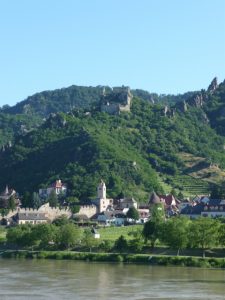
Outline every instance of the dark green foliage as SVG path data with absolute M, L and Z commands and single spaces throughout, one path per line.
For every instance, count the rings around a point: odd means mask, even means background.
M 12 107 L 4 108 L 3 107 L 3 111 L 12 114 L 28 114 L 26 115 L 35 114 L 44 117 L 48 116 L 51 113 L 63 112 L 67 112 L 74 108 L 89 108 L 91 104 L 99 100 L 101 95 L 102 95 L 103 87 L 100 86 L 96 87 L 92 87 L 76 86 L 74 85 L 67 88 L 64 88 L 51 91 L 45 91 L 34 95 L 29 97 L 25 100 Z
M 218 244 L 219 243 L 220 231 L 220 227 L 221 225 L 218 220 L 217 220 L 211 218 L 201 217 L 192 222 L 190 226 L 189 237 L 189 241 L 192 247 L 200 247 L 203 251 L 203 258 L 205 255 L 205 249 L 208 248 L 212 247 Z
M 139 214 L 136 208 L 135 207 L 131 207 L 131 209 L 130 207 L 126 215 L 128 219 L 129 218 L 134 220 L 138 220 L 139 218 Z
M 124 236 L 122 234 L 115 242 L 114 249 L 119 252 L 126 252 L 128 248 L 128 243 Z
M 38 209 L 41 205 L 41 203 L 42 205 L 41 200 L 38 193 L 34 192 L 33 191 L 32 198 L 31 207 L 35 209 Z
M 15 198 L 16 197 L 12 196 L 9 198 L 8 205 L 8 209 L 13 211 L 15 208 L 16 207 Z
M 70 251 L 15 251 L 6 251 L 2 253 L 2 258 L 24 258 L 47 259 L 75 260 L 87 261 L 112 262 L 119 262 L 143 264 L 156 265 L 163 265 L 165 266 L 170 265 L 194 267 L 213 268 L 225 268 L 225 258 L 204 258 L 204 259 L 196 257 L 158 256 L 150 256 L 147 254 L 143 255 L 135 254 L 127 254 L 97 253 L 74 252 Z
M 182 249 L 186 248 L 189 242 L 189 238 L 188 234 L 189 232 L 190 220 L 183 217 L 172 217 L 163 224 L 162 229 L 161 240 L 170 247 L 174 249 L 177 249 L 177 255 L 179 255 L 179 251 Z
M 156 203 L 158 204 L 153 204 L 150 209 L 151 217 L 151 221 L 159 224 L 163 222 L 164 222 L 165 218 L 165 212 L 164 205 L 160 203 Z
M 151 245 L 151 248 L 154 249 L 156 241 L 161 237 L 161 235 L 162 223 L 156 221 L 150 220 L 144 224 L 143 232 L 142 233 L 144 238 L 146 242 L 149 241 L 150 241 Z
M 26 191 L 22 197 L 21 199 L 22 205 L 22 207 L 27 208 L 32 207 L 32 197 L 30 193 Z
M 87 250 L 91 252 L 92 250 L 92 248 L 96 247 L 99 243 L 98 239 L 95 239 L 92 233 L 90 228 L 86 228 L 83 233 L 82 241 L 81 242 L 85 250 Z
M 224 136 L 225 134 L 225 82 L 224 80 L 219 86 L 214 92 L 214 93 L 208 96 L 208 99 L 205 103 L 203 108 L 205 111 L 212 127 L 215 128 L 218 133 Z
M 31 116 L 23 114 L 13 115 L 7 114 L 0 111 L 0 149 L 4 144 L 4 149 L 5 149 L 11 144 L 13 144 L 15 137 L 19 135 L 24 135 L 28 132 L 38 127 L 42 122 L 41 118 L 38 116 Z
M 70 220 L 66 217 L 68 216 L 62 215 L 64 216 L 61 216 L 57 218 L 53 221 L 53 224 L 59 227 L 63 226 L 70 223 Z
M 57 239 L 57 242 L 61 248 L 66 249 L 67 249 L 78 244 L 80 240 L 81 232 L 80 234 L 80 229 L 75 225 L 71 223 L 69 223 L 60 227 L 59 232 Z
M 47 199 L 47 202 L 49 202 L 49 206 L 52 207 L 57 207 L 59 203 L 58 200 L 57 196 L 54 190 L 53 189 Z

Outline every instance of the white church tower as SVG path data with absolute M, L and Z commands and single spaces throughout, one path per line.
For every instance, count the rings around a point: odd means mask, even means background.
M 97 198 L 100 199 L 106 199 L 106 186 L 104 181 L 102 179 L 101 181 L 97 188 Z
M 96 198 L 95 202 L 98 207 L 98 212 L 101 213 L 109 209 L 113 206 L 113 199 L 108 199 L 106 196 L 106 186 L 104 181 L 102 179 L 97 188 L 97 200 Z

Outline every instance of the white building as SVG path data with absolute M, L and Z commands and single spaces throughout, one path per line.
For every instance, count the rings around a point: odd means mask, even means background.
M 98 211 L 99 213 L 103 212 L 107 210 L 110 210 L 113 206 L 113 199 L 111 199 L 107 198 L 106 193 L 106 186 L 104 181 L 102 179 L 97 188 L 97 198 L 95 200 L 91 201 L 98 206 Z
M 56 195 L 66 195 L 67 191 L 67 187 L 60 179 L 58 180 L 57 180 L 50 186 L 44 189 L 39 189 L 39 196 L 43 198 L 46 198 L 54 191 Z

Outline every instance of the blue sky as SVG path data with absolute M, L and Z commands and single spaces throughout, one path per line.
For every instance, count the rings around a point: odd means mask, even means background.
M 123 84 L 135 88 L 141 88 L 151 92 L 164 93 L 179 93 L 206 88 L 214 76 L 218 76 L 219 81 L 225 80 L 225 0 L 92 0 L 0 0 L 0 106 L 4 104 L 14 104 L 37 92 L 70 86 L 71 84 L 92 86 L 101 85 L 117 86 Z

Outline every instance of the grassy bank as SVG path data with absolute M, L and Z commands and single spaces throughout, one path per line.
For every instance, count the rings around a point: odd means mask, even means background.
M 79 260 L 97 262 L 117 262 L 132 263 L 153 265 L 168 266 L 182 266 L 193 267 L 216 268 L 225 268 L 225 258 L 208 258 L 192 257 L 170 256 L 150 256 L 146 254 L 142 254 L 108 253 L 91 253 L 83 252 L 61 251 L 6 251 L 0 254 L 2 258 L 18 258 L 41 259 L 46 259 L 69 260 Z

